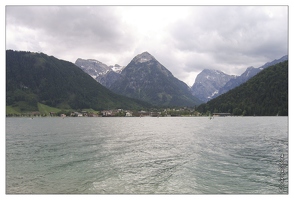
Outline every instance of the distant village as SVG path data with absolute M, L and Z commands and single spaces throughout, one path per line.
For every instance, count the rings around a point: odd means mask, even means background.
M 184 107 L 182 108 L 172 108 L 160 109 L 144 110 L 138 111 L 134 110 L 114 109 L 98 111 L 91 110 L 69 111 L 50 112 L 47 114 L 42 113 L 38 111 L 31 112 L 25 113 L 20 114 L 6 115 L 6 117 L 32 117 L 30 118 L 39 117 L 63 117 L 61 118 L 70 117 L 190 117 L 209 116 L 210 118 L 215 117 L 221 117 L 232 116 L 231 113 L 200 113 L 193 108 Z
M 70 117 L 165 117 L 186 116 L 201 116 L 199 112 L 195 111 L 195 109 L 193 108 L 189 108 L 185 107 L 183 108 L 168 108 L 159 110 L 155 109 L 154 109 L 150 111 L 143 110 L 139 111 L 130 110 L 116 109 L 97 111 L 89 111 L 85 110 L 69 112 L 51 112 L 50 111 L 48 115 L 37 112 L 39 111 L 28 113 L 23 114 L 20 116 L 35 117 L 63 117 L 61 118 Z
M 63 113 L 58 115 L 54 113 L 50 113 L 51 116 L 70 117 L 163 117 L 184 116 L 199 116 L 199 113 L 194 110 L 195 109 L 191 109 L 184 107 L 186 108 L 170 109 L 171 108 L 164 109 L 160 111 L 156 110 L 148 111 L 143 110 L 139 111 L 128 110 L 118 109 L 104 110 L 97 112 L 79 111 L 81 112 L 71 112 L 71 113 L 67 115 Z

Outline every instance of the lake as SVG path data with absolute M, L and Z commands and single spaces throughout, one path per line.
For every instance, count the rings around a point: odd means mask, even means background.
M 6 194 L 13 194 L 158 194 L 288 194 L 288 117 L 216 117 L 211 120 L 207 117 L 146 117 L 138 118 L 134 117 L 94 118 L 81 117 L 75 118 L 43 117 L 45 118 L 6 118 Z

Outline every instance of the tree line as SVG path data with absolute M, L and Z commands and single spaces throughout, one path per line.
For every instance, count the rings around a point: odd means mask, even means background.
M 267 68 L 263 70 L 245 83 L 234 89 L 210 101 L 205 104 L 202 104 L 196 108 L 199 112 L 207 114 L 212 113 L 231 113 L 232 115 L 255 116 L 273 116 L 277 115 L 282 116 L 288 116 L 288 61 L 285 61 Z

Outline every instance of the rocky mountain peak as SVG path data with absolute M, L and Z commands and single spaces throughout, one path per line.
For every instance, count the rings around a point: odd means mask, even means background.
M 86 69 L 90 68 L 102 71 L 108 71 L 109 69 L 109 67 L 105 64 L 99 61 L 92 59 L 84 59 L 78 58 L 75 63 L 75 65 L 76 65 L 81 68 L 88 68 Z
M 132 59 L 132 61 L 122 70 L 120 78 L 115 82 L 111 85 L 110 89 L 114 92 L 119 94 L 138 99 L 145 101 L 154 105 L 165 106 L 193 106 L 197 105 L 201 103 L 196 97 L 192 96 L 188 86 L 183 82 L 174 77 L 171 72 L 167 69 L 161 64 L 151 55 L 147 52 L 143 52 Z
M 102 77 L 104 77 L 108 72 L 113 71 L 120 73 L 120 72 L 122 68 L 118 65 L 112 66 L 108 66 L 105 64 L 101 62 L 94 59 L 84 59 L 78 58 L 75 63 L 75 65 L 82 69 L 82 70 L 88 74 L 97 81 L 101 84 L 105 86 L 105 82 L 102 82 Z
M 212 96 L 211 94 L 207 100 L 214 98 L 229 91 L 230 90 L 244 83 L 251 78 L 257 74 L 261 71 L 268 67 L 284 61 L 289 59 L 287 54 L 279 59 L 276 59 L 270 62 L 265 63 L 263 66 L 256 68 L 252 66 L 248 67 L 240 76 L 231 76 L 231 80 L 230 78 L 220 89 L 214 91 Z M 200 96 L 205 94 L 205 91 L 207 91 L 207 88 L 211 88 L 211 84 L 216 81 L 207 81 L 208 80 L 205 76 L 205 73 L 207 73 L 207 70 L 203 70 L 203 73 L 202 77 L 195 77 L 197 81 L 198 80 L 191 89 L 192 89 L 193 94 L 197 96 L 200 92 Z M 202 81 L 198 81 L 201 79 L 199 78 L 202 78 Z M 204 92 L 201 92 L 200 90 L 204 91 Z M 201 73 L 198 75 L 202 74 L 202 71 Z M 203 81 L 205 80 L 208 82 Z
M 192 94 L 197 97 L 201 100 L 205 102 L 206 102 L 218 94 L 220 88 L 224 86 L 228 81 L 236 77 L 231 75 L 225 74 L 225 73 L 218 70 L 210 69 L 205 69 L 200 73 L 199 73 L 195 80 L 195 82 L 191 88 Z
M 144 52 L 140 54 L 133 58 L 135 59 L 131 60 L 136 63 L 142 63 L 147 62 L 151 60 L 155 60 L 155 58 L 150 54 L 146 51 L 147 52 Z
M 201 82 L 209 80 L 209 81 L 222 82 L 223 82 L 222 79 L 226 79 L 228 76 L 228 75 L 218 70 L 210 69 L 205 69 L 196 77 L 195 82 L 196 83 L 201 83 Z
M 256 68 L 255 68 L 252 66 L 251 66 L 247 68 L 243 74 L 241 74 L 241 78 L 242 77 L 247 80 L 255 75 L 263 69 L 261 68 L 262 69 Z

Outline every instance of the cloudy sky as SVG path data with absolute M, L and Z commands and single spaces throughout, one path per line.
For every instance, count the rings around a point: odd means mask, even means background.
M 178 78 L 191 86 L 197 76 L 204 68 L 217 69 L 229 74 L 240 75 L 249 66 L 259 67 L 265 63 L 281 57 L 288 54 L 288 6 L 283 6 L 6 6 L 6 49 L 20 50 L 45 53 L 74 63 L 77 58 L 90 59 L 96 59 L 108 65 L 118 64 L 126 67 L 133 57 L 145 51 L 151 54 Z

